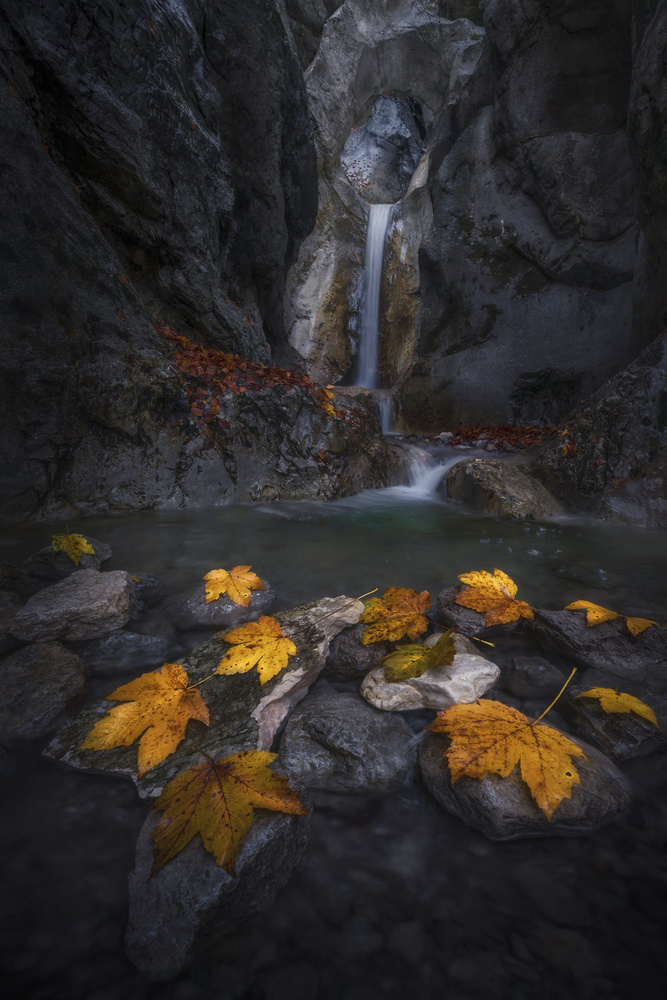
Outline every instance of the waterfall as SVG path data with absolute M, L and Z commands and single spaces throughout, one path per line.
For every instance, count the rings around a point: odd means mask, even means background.
M 384 245 L 389 219 L 393 206 L 389 204 L 369 204 L 369 212 L 364 271 L 364 293 L 361 311 L 360 336 L 356 385 L 368 388 L 376 388 L 378 383 L 379 308 Z

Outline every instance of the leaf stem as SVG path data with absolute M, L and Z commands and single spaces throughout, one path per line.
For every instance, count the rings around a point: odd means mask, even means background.
M 217 674 L 217 670 L 213 672 L 206 677 L 198 682 L 188 685 L 188 688 L 195 688 L 199 686 L 209 679 L 210 679 Z
M 324 620 L 334 614 L 344 610 L 363 598 L 377 592 L 380 588 L 375 588 L 375 589 L 359 597 L 354 599 L 345 605 L 341 608 L 337 608 L 320 617 L 316 620 L 316 624 Z
M 533 725 L 541 721 L 556 703 L 559 699 L 571 681 L 578 668 L 575 666 L 565 683 L 555 698 L 551 703 L 534 722 Z

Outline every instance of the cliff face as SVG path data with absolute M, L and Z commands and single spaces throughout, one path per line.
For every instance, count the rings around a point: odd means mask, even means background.
M 286 270 L 314 221 L 317 206 L 316 159 L 300 64 L 278 12 L 270 0 L 110 2 L 7 0 L 0 13 L 3 194 L 0 233 L 3 266 L 1 494 L 3 516 L 223 502 L 262 491 L 262 484 L 237 486 L 249 477 L 238 467 L 253 459 L 233 445 L 234 425 L 207 442 L 197 427 L 179 430 L 174 424 L 190 406 L 170 365 L 172 353 L 154 327 L 169 324 L 197 340 L 256 361 L 267 361 L 282 338 L 282 297 Z M 353 488 L 333 482 L 331 492 Z M 304 482 L 304 496 L 317 487 Z M 318 420 L 316 407 L 305 423 Z

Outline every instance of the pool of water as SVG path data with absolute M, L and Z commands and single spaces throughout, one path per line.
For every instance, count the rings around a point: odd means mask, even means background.
M 421 997 L 456 1000 L 526 1000 L 568 997 L 651 1000 L 664 997 L 667 864 L 667 759 L 664 753 L 623 765 L 636 790 L 632 811 L 621 821 L 585 838 L 489 843 L 440 809 L 418 782 L 384 799 L 318 795 L 309 845 L 290 882 L 254 927 L 227 940 L 213 958 L 168 984 L 149 983 L 123 958 L 122 939 L 134 842 L 146 812 L 129 783 L 73 772 L 39 756 L 46 740 L 9 747 L 12 774 L 2 787 L 5 821 L 0 832 L 2 950 L 9 995 L 48 1000 L 320 1000 Z M 399 486 L 331 504 L 295 503 L 72 520 L 68 527 L 109 543 L 114 553 L 106 568 L 151 573 L 163 581 L 165 602 L 191 594 L 209 569 L 248 563 L 276 589 L 278 610 L 315 598 L 402 586 L 437 593 L 468 570 L 501 568 L 518 582 L 519 596 L 535 606 L 556 608 L 582 597 L 625 612 L 663 620 L 667 535 L 574 519 L 538 524 L 479 517 L 437 497 Z M 48 543 L 61 522 L 25 525 L 0 532 L 0 559 L 16 563 Z M 137 627 L 160 632 L 160 607 Z

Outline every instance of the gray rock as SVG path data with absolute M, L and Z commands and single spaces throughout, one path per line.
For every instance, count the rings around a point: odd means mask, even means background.
M 0 636 L 5 636 L 11 629 L 12 624 L 17 613 L 21 606 L 21 601 L 17 594 L 10 591 L 0 590 Z
M 25 560 L 20 567 L 20 577 L 17 586 L 24 597 L 34 593 L 40 589 L 66 578 L 76 571 L 89 569 L 100 570 L 101 566 L 111 558 L 112 551 L 109 545 L 91 537 L 84 536 L 94 550 L 94 554 L 84 553 L 77 565 L 63 550 L 54 553 L 52 546 L 45 547 Z
M 90 667 L 94 676 L 111 676 L 143 671 L 161 665 L 167 658 L 171 641 L 165 636 L 118 631 L 94 641 L 81 652 L 81 656 Z
M 281 742 L 280 758 L 285 770 L 308 788 L 323 789 L 337 793 L 387 790 L 405 782 L 413 756 L 411 750 L 412 730 L 401 717 L 389 716 L 372 708 L 354 692 L 337 692 L 321 680 L 290 716 Z
M 225 595 L 206 605 L 204 584 L 191 596 L 176 615 L 175 622 L 178 628 L 185 630 L 204 628 L 225 628 L 253 619 L 260 614 L 266 614 L 275 601 L 275 593 L 266 580 L 260 578 L 265 589 L 252 591 L 249 605 L 246 607 L 235 604 Z
M 246 749 L 270 749 L 275 735 L 292 706 L 303 698 L 322 670 L 331 639 L 343 628 L 357 621 L 364 606 L 360 602 L 344 597 L 322 599 L 276 615 L 285 635 L 294 641 L 298 649 L 283 671 L 262 686 L 255 670 L 244 674 L 220 675 L 211 678 L 200 690 L 209 709 L 210 723 L 208 727 L 196 722 L 189 723 L 185 738 L 171 756 L 142 777 L 137 776 L 137 745 L 105 751 L 81 750 L 80 746 L 94 725 L 110 708 L 109 701 L 104 700 L 84 710 L 55 736 L 45 751 L 45 755 L 81 770 L 90 770 L 126 776 L 133 780 L 141 796 L 147 799 L 159 795 L 164 785 L 183 770 L 200 760 L 202 750 L 216 758 Z M 213 673 L 228 648 L 224 643 L 224 633 L 218 633 L 179 661 L 188 674 L 190 683 L 197 683 Z
M 541 657 L 514 656 L 511 665 L 503 670 L 501 686 L 511 694 L 521 698 L 534 698 L 547 697 L 556 695 L 566 680 L 564 673 Z
M 122 628 L 129 620 L 134 604 L 134 588 L 129 574 L 123 571 L 101 572 L 90 569 L 78 571 L 59 582 L 38 592 L 18 612 L 12 626 L 11 635 L 24 641 L 44 641 L 60 638 L 75 640 L 101 637 L 112 631 Z
M 344 681 L 363 677 L 379 659 L 389 651 L 389 647 L 383 643 L 363 644 L 362 637 L 365 630 L 365 626 L 357 624 L 343 631 L 333 639 L 330 648 L 323 674 L 328 679 Z
M 160 582 L 157 578 L 150 574 L 141 572 L 131 574 L 134 585 L 136 603 L 135 608 L 136 611 L 142 611 L 158 602 L 161 595 L 162 586 Z
M 561 506 L 554 500 L 543 486 L 512 464 L 498 460 L 474 458 L 458 463 L 446 476 L 441 488 L 447 497 L 462 502 L 478 511 L 495 516 L 507 516 L 522 520 L 547 520 L 563 513 Z
M 577 674 L 558 704 L 558 708 L 575 734 L 616 760 L 626 760 L 645 756 L 667 746 L 667 693 L 664 689 L 660 692 L 647 689 L 645 684 L 629 681 L 621 681 L 616 677 L 593 670 Z M 651 707 L 657 715 L 658 726 L 634 713 L 605 713 L 596 699 L 575 697 L 580 693 L 595 687 L 608 688 L 635 696 Z
M 572 740 L 586 753 L 586 759 L 576 757 L 576 767 L 581 783 L 573 786 L 571 798 L 562 800 L 550 822 L 539 809 L 516 768 L 506 779 L 493 774 L 481 779 L 462 777 L 452 783 L 445 755 L 448 745 L 446 737 L 436 733 L 428 733 L 419 745 L 418 757 L 422 776 L 427 787 L 442 807 L 494 841 L 530 837 L 568 836 L 582 834 L 595 829 L 622 813 L 630 803 L 630 791 L 626 778 L 611 761 L 598 751 L 577 739 Z
M 460 591 L 461 587 L 453 587 L 442 590 L 437 596 L 438 621 L 447 628 L 454 628 L 463 635 L 474 637 L 480 636 L 486 629 L 485 615 L 457 604 L 454 599 Z
M 311 63 L 317 52 L 324 26 L 329 17 L 342 5 L 343 0 L 285 0 L 285 7 L 294 38 L 301 63 L 304 69 Z
M 217 866 L 211 855 L 206 852 L 198 835 L 154 876 L 150 876 L 153 861 L 151 835 L 158 817 L 151 815 L 146 821 L 138 838 L 135 867 L 129 879 L 129 911 L 125 942 L 127 955 L 142 974 L 153 980 L 170 980 L 202 955 L 212 956 L 217 942 L 226 935 L 238 931 L 272 903 L 279 889 L 287 882 L 307 843 L 310 817 L 288 815 L 261 810 L 256 812 L 253 824 L 240 847 L 235 863 L 236 879 Z
M 425 708 L 440 709 L 456 704 L 474 702 L 493 686 L 500 674 L 499 667 L 478 653 L 464 636 L 453 634 L 456 651 L 452 666 L 443 666 L 428 670 L 420 677 L 391 683 L 385 679 L 383 665 L 371 670 L 361 682 L 360 693 L 370 704 L 385 711 L 400 711 Z M 439 637 L 430 637 L 433 641 Z
M 84 661 L 56 641 L 26 646 L 0 662 L 0 739 L 33 739 L 43 736 L 53 729 L 55 724 L 70 701 L 86 688 L 87 669 Z
M 536 610 L 534 620 L 527 622 L 527 628 L 541 643 L 552 647 L 578 664 L 603 671 L 618 678 L 641 680 L 650 685 L 654 682 L 659 686 L 664 684 L 667 655 L 667 641 L 665 627 L 650 627 L 635 637 L 630 634 L 622 618 L 592 626 L 586 626 L 586 614 L 581 611 L 562 611 Z

